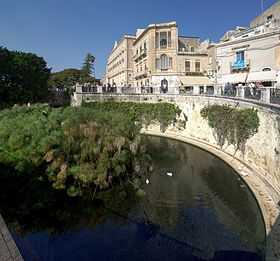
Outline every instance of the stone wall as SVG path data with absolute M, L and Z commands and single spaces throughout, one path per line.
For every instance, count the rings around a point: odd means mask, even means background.
M 201 109 L 208 105 L 215 104 L 228 104 L 240 108 L 257 108 L 260 121 L 260 126 L 257 134 L 247 141 L 244 154 L 239 151 L 236 152 L 233 146 L 224 146 L 222 150 L 250 166 L 255 170 L 259 172 L 266 183 L 273 188 L 275 192 L 274 197 L 275 201 L 280 201 L 280 113 L 279 109 L 269 106 L 264 106 L 243 101 L 223 98 L 200 96 L 187 96 L 165 95 L 92 95 L 88 95 L 82 99 L 86 102 L 95 101 L 114 100 L 118 101 L 151 102 L 168 102 L 177 104 L 186 116 L 187 120 L 186 128 L 180 131 L 176 130 L 176 133 L 189 138 L 195 139 L 215 147 L 221 149 L 218 144 L 213 131 L 209 126 L 207 121 L 202 118 L 200 114 Z M 78 100 L 81 102 L 82 98 L 79 96 Z
M 185 130 L 181 132 L 185 136 L 201 140 L 214 146 L 219 147 L 213 131 L 209 126 L 207 121 L 202 118 L 200 112 L 203 107 L 213 104 L 221 104 L 219 105 L 228 104 L 241 108 L 249 108 L 253 107 L 257 109 L 260 122 L 260 126 L 257 134 L 247 141 L 244 154 L 239 151 L 235 152 L 234 146 L 225 146 L 222 150 L 239 159 L 260 172 L 265 180 L 275 189 L 276 193 L 280 195 L 280 119 L 280 115 L 275 110 L 256 105 L 253 105 L 249 103 L 232 101 L 227 99 L 202 97 L 188 97 L 188 98 L 176 100 L 176 104 L 183 110 L 188 119 Z M 275 199 L 279 201 L 279 197 Z

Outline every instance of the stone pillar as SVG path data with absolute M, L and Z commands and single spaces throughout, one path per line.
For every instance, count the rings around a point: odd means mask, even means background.
M 122 87 L 118 86 L 117 87 L 117 94 L 121 94 L 122 92 Z
M 245 98 L 245 90 L 244 86 L 239 86 L 235 87 L 237 88 L 237 93 L 236 97 L 243 99 Z
M 141 94 L 141 87 L 135 87 L 135 93 L 137 94 Z
M 75 107 L 80 106 L 81 106 L 83 99 L 83 95 L 82 93 L 78 93 L 74 92 L 74 93 L 71 97 L 71 106 Z
M 266 87 L 268 88 L 263 87 L 265 88 L 261 88 L 261 97 L 260 101 L 266 103 L 270 103 L 270 94 L 271 88 Z
M 78 93 L 82 93 L 83 92 L 82 89 L 82 85 L 78 84 L 76 84 L 75 88 L 75 92 Z
M 97 91 L 98 93 L 102 93 L 103 91 L 103 87 L 101 86 L 97 86 Z
M 200 86 L 198 85 L 194 85 L 193 88 L 193 95 L 199 95 L 200 93 Z
M 180 93 L 179 88 L 178 86 L 174 86 L 173 88 L 173 92 L 170 94 L 174 94 L 178 95 Z
M 156 94 L 160 94 L 160 87 L 153 87 L 153 93 Z
M 222 96 L 222 87 L 223 89 L 222 85 L 216 85 L 218 84 L 214 85 L 214 95 L 217 96 Z

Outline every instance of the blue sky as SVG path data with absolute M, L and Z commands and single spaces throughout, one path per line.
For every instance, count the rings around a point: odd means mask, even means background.
M 106 59 L 113 45 L 114 41 L 119 39 L 124 33 L 135 33 L 136 28 L 140 28 L 152 23 L 172 21 L 177 21 L 181 35 L 198 36 L 204 39 L 209 38 L 214 41 L 220 38 L 225 31 L 239 25 L 247 26 L 251 20 L 259 14 L 261 9 L 261 0 L 131 0 L 1 0 L 0 13 L 0 46 L 4 46 L 10 49 L 33 52 L 44 57 L 54 72 L 66 68 L 80 68 L 86 53 L 90 52 L 96 56 L 96 77 L 101 77 L 105 69 Z M 266 8 L 277 0 L 264 0 Z

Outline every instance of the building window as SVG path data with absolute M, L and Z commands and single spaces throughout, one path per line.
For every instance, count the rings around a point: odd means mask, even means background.
M 145 41 L 144 43 L 144 51 L 148 50 L 147 49 L 147 45 Z
M 190 61 L 185 61 L 185 70 L 186 72 L 190 72 L 191 70 L 191 65 Z
M 161 66 L 161 70 L 167 70 L 169 65 L 169 60 L 167 55 L 163 54 L 162 56 L 161 54 L 160 60 Z
M 167 48 L 167 32 L 160 32 L 160 48 L 163 49 Z
M 190 52 L 194 52 L 194 47 L 192 45 L 190 48 Z
M 236 53 L 236 60 L 239 61 L 244 61 L 245 55 L 244 51 L 240 51 Z
M 168 34 L 168 47 L 171 48 L 171 31 L 169 31 Z
M 241 69 L 245 68 L 245 52 L 243 51 L 238 51 L 236 54 L 236 59 L 233 65 L 233 68 L 236 69 Z
M 167 70 L 173 66 L 173 61 L 172 57 L 168 57 L 166 54 L 164 54 L 159 57 L 161 58 L 157 58 L 156 61 L 156 69 L 159 70 Z
M 196 61 L 195 64 L 195 72 L 200 72 L 200 61 Z

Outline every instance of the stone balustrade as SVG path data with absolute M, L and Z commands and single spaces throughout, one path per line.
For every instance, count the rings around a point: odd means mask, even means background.
M 204 96 L 211 96 L 220 97 L 239 100 L 250 101 L 254 103 L 270 105 L 276 106 L 280 105 L 280 88 L 266 87 L 258 88 L 254 88 L 247 86 L 243 86 L 227 89 L 227 87 L 216 85 L 197 85 L 185 87 L 178 87 L 168 91 L 164 92 L 158 87 L 119 87 L 121 86 L 111 87 L 103 86 L 85 87 L 82 85 L 76 85 L 74 94 L 72 98 L 72 104 L 76 104 L 79 105 L 79 101 L 82 101 L 82 99 L 86 99 L 94 94 L 98 95 L 102 94 L 129 95 L 162 95 L 187 96 L 191 95 L 195 96 L 199 95 Z

